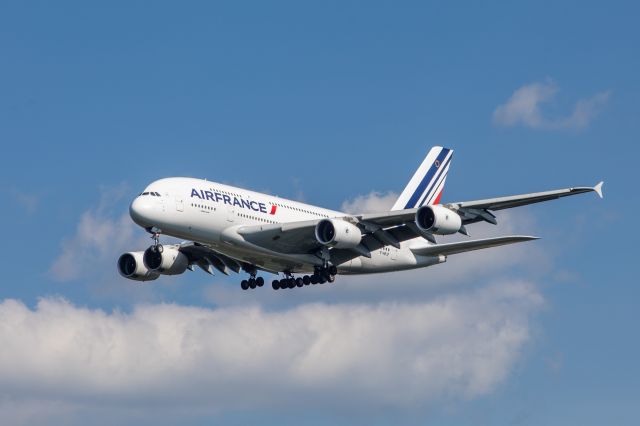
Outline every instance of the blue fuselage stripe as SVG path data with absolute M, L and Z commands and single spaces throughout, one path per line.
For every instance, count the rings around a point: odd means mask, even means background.
M 405 209 L 413 208 L 417 206 L 418 201 L 436 172 L 440 169 L 443 170 L 444 168 L 442 162 L 446 157 L 450 151 L 450 150 L 444 147 L 442 151 L 436 159 L 440 165 L 440 167 L 436 167 L 435 164 L 432 165 L 425 176 L 422 180 L 409 200 L 406 205 Z

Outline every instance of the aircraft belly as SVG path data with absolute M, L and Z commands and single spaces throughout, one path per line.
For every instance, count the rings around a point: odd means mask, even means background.
M 395 260 L 380 253 L 372 253 L 372 258 L 362 257 L 358 257 L 337 267 L 339 273 L 347 275 L 379 273 L 407 270 L 421 268 L 445 262 L 446 256 L 415 256 L 408 250 L 401 250 Z

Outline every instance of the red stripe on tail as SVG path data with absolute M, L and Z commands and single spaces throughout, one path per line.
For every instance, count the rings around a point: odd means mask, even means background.
M 433 203 L 435 205 L 439 204 L 441 196 L 442 196 L 443 190 L 444 189 L 442 189 L 436 198 Z

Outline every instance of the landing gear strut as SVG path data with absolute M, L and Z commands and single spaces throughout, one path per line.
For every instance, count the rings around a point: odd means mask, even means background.
M 153 246 L 152 244 L 153 249 L 159 253 L 163 253 L 163 246 L 159 243 L 160 233 L 160 229 L 153 227 L 150 228 L 146 228 L 147 232 L 151 233 L 151 238 L 153 241 Z

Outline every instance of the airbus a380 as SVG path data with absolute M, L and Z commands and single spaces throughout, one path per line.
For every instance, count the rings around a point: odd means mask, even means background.
M 161 275 L 176 275 L 198 267 L 211 275 L 218 271 L 224 274 L 245 272 L 249 276 L 240 283 L 243 290 L 264 286 L 264 278 L 258 275 L 261 271 L 283 275 L 271 281 L 274 290 L 334 282 L 337 274 L 368 274 L 421 268 L 445 262 L 449 255 L 537 239 L 530 236 L 507 236 L 437 244 L 436 236 L 460 233 L 468 235 L 467 226 L 482 221 L 497 225 L 496 211 L 588 192 L 596 192 L 602 198 L 602 181 L 593 187 L 579 187 L 472 201 L 440 203 L 453 152 L 450 148 L 434 147 L 429 152 L 390 211 L 375 213 L 349 214 L 205 180 L 179 177 L 160 179 L 150 184 L 130 205 L 130 217 L 153 236 L 154 243 L 144 251 L 129 252 L 120 256 L 117 263 L 119 274 L 129 279 L 141 281 L 155 280 Z M 159 243 L 159 235 L 166 235 L 189 241 L 164 246 Z

